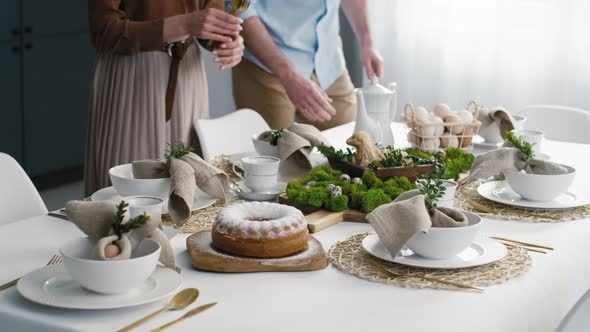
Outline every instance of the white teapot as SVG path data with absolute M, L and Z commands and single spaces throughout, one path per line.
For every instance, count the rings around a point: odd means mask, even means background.
M 394 139 L 391 124 L 395 117 L 397 112 L 397 83 L 391 83 L 386 86 L 380 85 L 377 78 L 373 77 L 369 85 L 363 88 L 355 89 L 357 100 L 357 116 L 355 132 L 362 131 L 368 132 L 373 138 L 375 143 L 385 146 L 394 146 Z

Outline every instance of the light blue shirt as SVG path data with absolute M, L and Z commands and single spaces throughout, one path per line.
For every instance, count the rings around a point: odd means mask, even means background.
M 339 14 L 340 0 L 251 0 L 250 8 L 240 16 L 244 20 L 252 16 L 258 16 L 265 26 L 274 42 L 302 75 L 309 78 L 315 70 L 319 84 L 323 89 L 327 89 L 340 76 L 346 71 L 345 61 L 342 49 L 342 42 L 340 36 Z M 270 72 L 255 56 L 246 50 L 244 54 L 245 58 Z

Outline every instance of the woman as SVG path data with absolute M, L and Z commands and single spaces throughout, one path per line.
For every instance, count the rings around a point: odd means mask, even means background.
M 193 125 L 195 119 L 208 117 L 208 92 L 205 73 L 196 39 L 204 45 L 209 39 L 218 42 L 221 46 L 213 51 L 221 69 L 231 68 L 240 62 L 243 51 L 243 39 L 239 36 L 242 20 L 224 12 L 223 0 L 89 0 L 89 18 L 92 41 L 98 53 L 91 88 L 89 108 L 89 119 L 85 166 L 85 192 L 87 196 L 109 184 L 108 170 L 113 166 L 143 159 L 156 159 L 162 157 L 169 143 L 180 141 L 190 144 L 195 144 Z

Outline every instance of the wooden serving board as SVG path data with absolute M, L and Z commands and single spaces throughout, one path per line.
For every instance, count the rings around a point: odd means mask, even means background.
M 331 167 L 341 171 L 353 177 L 361 177 L 365 171 L 373 171 L 377 177 L 383 180 L 387 180 L 391 178 L 405 176 L 412 182 L 416 181 L 417 178 L 422 175 L 428 175 L 435 171 L 435 165 L 420 165 L 411 167 L 409 166 L 387 167 L 372 169 L 368 167 L 357 165 L 346 160 L 340 160 L 329 158 L 328 160 Z
M 333 212 L 322 209 L 316 209 L 308 207 L 303 207 L 292 203 L 284 194 L 279 196 L 279 203 L 296 207 L 302 211 L 305 215 L 305 217 L 308 227 L 309 233 L 315 233 L 343 221 L 358 222 L 367 222 L 365 213 L 357 210 L 347 210 L 340 212 Z
M 328 266 L 328 261 L 327 254 L 322 245 L 318 240 L 311 236 L 308 245 L 308 249 L 303 252 L 291 256 L 280 258 L 270 258 L 264 259 L 233 256 L 214 249 L 211 245 L 211 231 L 206 230 L 199 232 L 193 234 L 187 238 L 187 247 L 189 256 L 192 262 L 192 266 L 196 269 L 215 272 L 269 272 L 292 271 L 306 271 L 319 270 Z

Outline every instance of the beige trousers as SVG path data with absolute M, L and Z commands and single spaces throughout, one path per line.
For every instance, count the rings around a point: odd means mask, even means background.
M 232 70 L 233 83 L 233 93 L 237 109 L 250 108 L 261 114 L 271 128 L 276 129 L 287 128 L 294 122 L 297 111 L 295 106 L 290 100 L 284 88 L 278 79 L 248 60 L 243 59 L 241 63 Z M 336 110 L 336 114 L 330 121 L 322 123 L 311 123 L 302 116 L 298 116 L 297 121 L 303 123 L 312 124 L 319 129 L 323 130 L 354 121 L 356 117 L 356 101 L 353 91 L 354 87 L 348 73 L 344 73 L 325 91 L 333 101 L 333 105 Z M 317 79 L 314 73 L 311 78 L 317 84 Z

